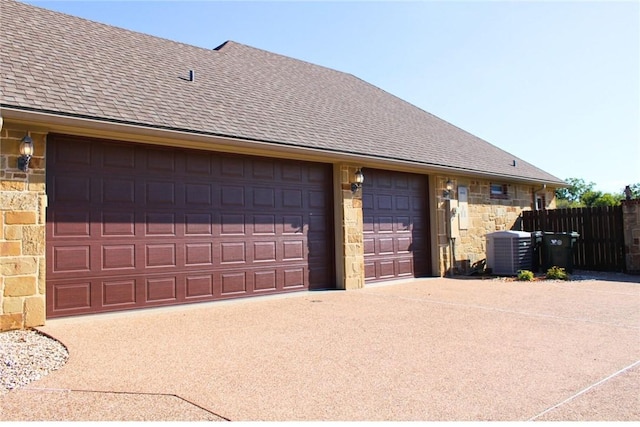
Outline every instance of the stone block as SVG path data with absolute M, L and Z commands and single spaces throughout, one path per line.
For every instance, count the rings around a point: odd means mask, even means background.
M 6 297 L 29 296 L 35 295 L 37 287 L 36 280 L 35 276 L 16 276 L 12 277 L 5 277 L 4 296 Z
M 26 186 L 25 182 L 23 181 L 15 181 L 4 180 L 0 181 L 0 191 L 24 191 Z
M 36 211 L 38 204 L 38 196 L 36 193 L 28 192 L 22 192 L 9 191 L 5 192 L 0 192 L 0 209 L 10 211 L 16 210 L 21 211 Z
M 27 226 L 23 227 L 23 246 L 22 250 L 24 255 L 43 255 L 45 252 L 45 229 L 44 225 L 40 225 L 36 226 Z
M 24 317 L 24 323 L 25 327 L 31 327 L 40 326 L 44 325 L 45 321 L 45 300 L 44 296 L 35 296 L 26 298 L 25 302 Z
M 33 173 L 35 174 L 31 174 L 28 185 L 28 191 L 35 192 L 44 193 L 46 188 L 45 185 L 45 176 L 41 174 L 37 174 Z
M 22 232 L 22 228 L 24 228 L 20 225 L 8 225 L 4 227 L 5 231 L 5 239 L 8 240 L 22 240 L 23 233 Z
M 3 299 L 2 312 L 5 314 L 13 314 L 18 313 L 22 314 L 24 310 L 24 297 L 6 297 Z
M 18 224 L 36 224 L 36 211 L 10 211 L 5 213 L 5 223 L 9 225 Z
M 19 150 L 20 143 L 20 139 L 3 139 L 0 142 L 0 152 L 4 154 L 10 154 L 19 155 L 20 151 Z
M 21 255 L 21 246 L 20 242 L 10 241 L 6 242 L 0 242 L 0 257 L 12 256 L 16 256 Z
M 10 314 L 4 314 L 0 315 L 0 331 L 5 331 L 21 329 L 23 328 L 23 313 L 12 313 Z
M 0 258 L 0 274 L 7 276 L 13 276 L 35 274 L 38 266 L 37 259 L 34 257 L 22 256 L 24 257 L 6 257 Z

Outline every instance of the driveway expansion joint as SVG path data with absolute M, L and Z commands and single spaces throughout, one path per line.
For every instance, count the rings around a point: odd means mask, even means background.
M 46 392 L 68 392 L 106 394 L 122 395 L 145 396 L 151 396 L 175 398 L 208 413 L 225 421 L 230 421 L 232 420 L 214 412 L 178 395 L 169 393 L 132 392 L 122 391 L 87 390 L 77 389 L 46 388 L 28 387 L 22 387 L 23 390 Z
M 551 407 L 529 419 L 528 421 L 534 421 L 539 418 L 556 409 L 570 402 L 589 391 L 632 369 L 640 364 L 640 359 L 603 379 L 585 388 L 561 402 Z

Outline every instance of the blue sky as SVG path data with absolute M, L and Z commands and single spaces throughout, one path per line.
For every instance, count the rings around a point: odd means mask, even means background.
M 210 49 L 231 40 L 353 74 L 563 179 L 573 177 L 596 183 L 596 189 L 606 192 L 620 192 L 626 184 L 640 183 L 640 2 L 636 1 L 362 1 L 86 1 L 43 1 L 23 0 L 23 2 L 101 22 Z

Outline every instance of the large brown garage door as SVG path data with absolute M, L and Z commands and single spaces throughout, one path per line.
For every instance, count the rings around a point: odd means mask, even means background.
M 380 280 L 427 276 L 431 275 L 430 242 L 428 223 L 428 188 L 426 176 L 395 172 L 365 169 L 366 178 L 363 189 L 364 250 L 365 254 L 365 279 L 369 282 Z
M 109 142 L 51 134 L 47 146 L 47 189 L 49 200 L 47 215 L 47 314 L 52 317 L 186 303 L 327 287 L 333 283 L 332 240 L 331 167 L 321 164 Z

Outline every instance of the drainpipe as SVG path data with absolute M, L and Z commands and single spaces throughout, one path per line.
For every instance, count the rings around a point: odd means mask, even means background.
M 447 237 L 449 242 L 449 271 L 447 275 L 452 278 L 454 274 L 455 262 L 455 238 L 452 237 L 452 233 L 451 226 L 452 228 L 451 219 L 451 199 L 446 199 L 445 207 L 446 211 L 445 216 L 447 221 L 446 228 Z

